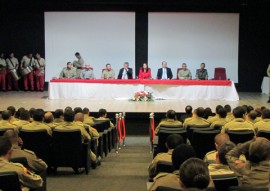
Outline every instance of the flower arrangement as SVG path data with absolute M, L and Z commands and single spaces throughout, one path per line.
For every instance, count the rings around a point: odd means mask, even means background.
M 144 91 L 139 91 L 141 92 L 137 92 L 135 93 L 133 98 L 132 101 L 146 101 L 144 102 L 149 101 L 153 101 L 153 98 L 152 93 Z

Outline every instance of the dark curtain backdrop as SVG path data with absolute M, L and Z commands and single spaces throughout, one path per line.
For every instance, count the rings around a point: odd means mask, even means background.
M 97 0 L 95 1 L 87 0 L 9 0 L 0 0 L 0 52 L 7 53 L 11 51 L 15 52 L 16 57 L 20 59 L 25 53 L 30 51 L 34 53 L 39 52 L 43 55 L 45 54 L 44 23 L 44 11 L 132 11 L 136 12 L 135 59 L 137 72 L 143 62 L 147 62 L 148 48 L 148 12 L 152 11 L 191 12 L 240 12 L 239 44 L 239 83 L 236 85 L 239 91 L 257 92 L 261 91 L 261 83 L 263 78 L 266 74 L 267 67 L 270 62 L 270 0 L 264 0 L 257 1 L 253 0 L 161 0 L 157 1 L 141 0 L 135 0 L 131 1 L 121 0 Z

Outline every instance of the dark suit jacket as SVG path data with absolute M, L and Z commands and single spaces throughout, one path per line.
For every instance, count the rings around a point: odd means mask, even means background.
M 133 79 L 132 75 L 133 76 L 132 68 L 128 68 L 127 74 L 128 78 L 129 79 Z M 122 70 L 121 68 L 118 75 L 118 79 L 122 79 L 122 76 L 124 69 L 123 67 Z
M 172 79 L 173 77 L 173 75 L 171 69 L 167 67 L 166 69 L 167 73 L 167 77 L 168 79 Z M 158 68 L 157 79 L 162 79 L 163 69 L 164 68 L 160 68 L 159 70 Z

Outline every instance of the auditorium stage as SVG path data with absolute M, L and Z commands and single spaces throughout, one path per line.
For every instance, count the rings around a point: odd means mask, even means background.
M 183 100 L 158 100 L 151 102 L 134 102 L 126 100 L 97 100 L 99 99 L 91 100 L 48 100 L 48 91 L 40 92 L 25 92 L 23 91 L 15 92 L 0 92 L 0 109 L 1 111 L 7 108 L 7 106 L 13 105 L 17 108 L 24 107 L 28 109 L 32 107 L 37 108 L 42 108 L 47 111 L 54 111 L 55 109 L 64 108 L 67 106 L 76 107 L 87 107 L 93 112 L 97 112 L 101 108 L 105 108 L 109 112 L 120 112 L 143 113 L 147 113 L 151 112 L 162 113 L 166 112 L 169 109 L 173 109 L 177 112 L 184 112 L 185 105 L 191 105 L 195 108 L 200 106 L 205 107 L 211 107 L 214 111 L 216 104 L 226 105 L 224 104 L 229 104 L 233 107 L 244 104 L 251 105 L 255 107 L 267 106 L 268 94 L 239 92 L 240 101 L 213 101 L 209 100 L 205 101 L 199 100 L 195 101 Z

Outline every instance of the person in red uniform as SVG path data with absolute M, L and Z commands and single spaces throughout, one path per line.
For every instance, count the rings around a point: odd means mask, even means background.
M 31 91 L 34 91 L 34 74 L 33 67 L 35 62 L 34 62 L 35 60 L 32 55 L 32 53 L 28 53 L 27 55 L 23 56 L 21 63 L 21 70 L 25 69 L 29 67 L 31 71 L 27 74 L 23 76 L 24 88 L 25 91 L 28 91 L 28 86 L 30 83 L 30 87 Z
M 143 63 L 143 65 L 140 69 L 139 73 L 139 77 L 137 78 L 142 79 L 152 79 L 151 73 L 151 69 L 149 68 L 147 63 Z

